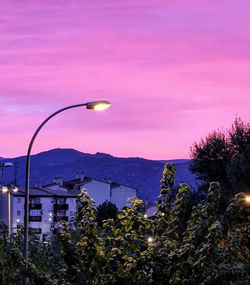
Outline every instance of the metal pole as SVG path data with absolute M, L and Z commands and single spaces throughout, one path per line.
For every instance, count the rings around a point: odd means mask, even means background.
M 30 177 L 30 157 L 33 144 L 38 134 L 44 125 L 52 118 L 58 114 L 66 110 L 78 107 L 82 107 L 87 105 L 87 103 L 82 103 L 84 104 L 79 104 L 66 107 L 59 110 L 54 113 L 44 120 L 35 132 L 30 142 L 27 153 L 26 160 L 26 164 L 25 185 L 25 206 L 24 227 L 24 258 L 26 262 L 26 275 L 25 275 L 23 284 L 26 285 L 28 284 L 28 279 L 27 275 L 28 271 L 28 246 L 29 236 L 28 232 L 29 216 L 29 207 Z
M 8 236 L 12 235 L 11 234 L 11 199 L 10 188 L 8 191 Z
M 1 172 L 2 175 L 1 180 L 2 187 L 4 184 L 4 164 L 1 165 L 2 172 L 1 170 L 2 174 Z

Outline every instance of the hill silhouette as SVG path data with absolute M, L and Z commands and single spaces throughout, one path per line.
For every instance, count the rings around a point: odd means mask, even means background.
M 102 153 L 91 154 L 85 153 L 72 149 L 54 149 L 31 156 L 31 185 L 50 183 L 54 177 L 62 176 L 64 181 L 72 179 L 76 177 L 77 173 L 84 172 L 84 175 L 101 180 L 110 180 L 137 188 L 139 198 L 153 202 L 155 201 L 158 194 L 159 194 L 160 182 L 164 165 L 167 162 L 175 162 L 177 171 L 176 184 L 186 182 L 195 188 L 197 183 L 195 176 L 190 173 L 188 169 L 190 161 L 185 159 L 169 160 L 158 161 L 134 157 L 122 158 Z M 16 179 L 18 185 L 23 186 L 25 174 L 25 156 L 2 160 L 14 163 L 15 168 L 9 168 L 4 170 L 4 181 L 10 183 Z

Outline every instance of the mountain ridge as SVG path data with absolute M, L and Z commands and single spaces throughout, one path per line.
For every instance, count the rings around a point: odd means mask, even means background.
M 65 181 L 75 178 L 77 173 L 84 172 L 84 175 L 101 180 L 110 180 L 137 188 L 139 198 L 153 202 L 155 201 L 160 189 L 160 181 L 165 162 L 175 162 L 177 171 L 176 178 L 176 184 L 183 182 L 190 184 L 195 189 L 197 181 L 194 175 L 190 173 L 188 169 L 190 161 L 185 159 L 169 160 L 153 160 L 136 157 L 117 157 L 107 154 L 98 152 L 95 154 L 84 153 L 74 149 L 66 149 L 58 148 L 39 153 L 31 156 L 31 185 L 40 184 L 46 184 L 52 181 L 54 177 L 62 176 Z M 15 164 L 15 169 L 6 168 L 4 176 L 7 183 L 16 180 L 17 184 L 24 186 L 26 156 L 20 156 L 20 157 L 4 159 L 3 161 L 9 161 Z

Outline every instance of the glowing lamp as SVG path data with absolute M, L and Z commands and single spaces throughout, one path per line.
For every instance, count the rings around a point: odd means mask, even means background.
M 2 186 L 2 189 L 1 189 L 3 193 L 7 193 L 9 191 L 8 187 L 4 186 Z
M 245 202 L 250 204 L 250 195 L 246 195 L 245 200 Z
M 111 106 L 111 103 L 107 101 L 92 101 L 94 102 L 89 102 L 86 104 L 86 108 L 89 109 L 99 111 L 103 111 L 107 109 Z

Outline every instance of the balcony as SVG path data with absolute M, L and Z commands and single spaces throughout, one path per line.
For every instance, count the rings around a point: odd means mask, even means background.
M 54 204 L 54 211 L 63 210 L 68 210 L 69 206 L 68 204 Z
M 41 222 L 42 220 L 42 216 L 29 216 L 29 221 L 32 222 Z
M 29 206 L 30 209 L 35 210 L 41 210 L 42 208 L 42 204 L 40 203 L 30 203 Z
M 29 228 L 29 233 L 32 234 L 41 234 L 42 233 L 42 229 L 40 228 Z
M 68 216 L 55 216 L 54 218 L 54 222 L 57 222 L 64 221 L 68 222 Z

